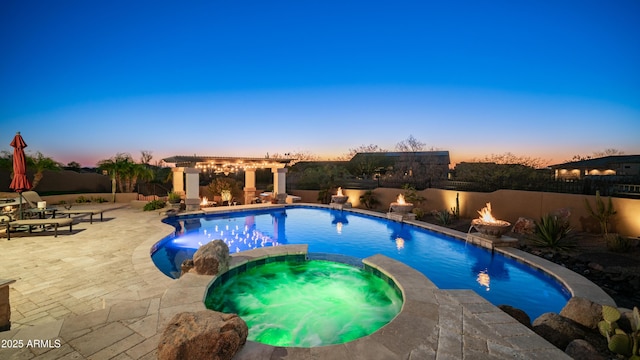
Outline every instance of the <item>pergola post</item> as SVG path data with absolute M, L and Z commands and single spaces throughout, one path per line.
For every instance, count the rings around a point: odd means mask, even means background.
M 198 210 L 200 205 L 200 198 L 199 177 L 200 169 L 192 168 L 184 168 L 184 172 L 186 175 L 186 186 L 185 201 L 186 211 Z
M 286 193 L 286 177 L 287 169 L 283 167 L 279 167 L 275 168 L 272 168 L 274 189 L 274 194 L 277 198 L 279 203 L 285 203 L 287 194 Z
M 171 168 L 173 173 L 172 175 L 173 191 L 174 192 L 183 195 L 185 194 L 184 175 L 184 169 L 186 168 L 180 167 Z
M 255 185 L 256 177 L 256 168 L 245 168 L 245 176 L 244 199 L 244 204 L 251 204 L 254 199 L 256 195 L 256 189 Z

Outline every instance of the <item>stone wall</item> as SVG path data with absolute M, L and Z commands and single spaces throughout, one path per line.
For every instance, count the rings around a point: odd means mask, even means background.
M 500 219 L 515 223 L 519 217 L 526 217 L 538 219 L 544 214 L 560 208 L 568 208 L 571 212 L 570 222 L 573 227 L 580 231 L 597 232 L 599 225 L 589 215 L 585 206 L 585 198 L 593 207 L 595 203 L 595 196 L 589 195 L 582 195 L 512 190 L 500 190 L 490 193 L 468 192 L 437 189 L 427 189 L 416 192 L 427 199 L 419 206 L 426 211 L 450 209 L 455 206 L 456 194 L 459 194 L 460 210 L 461 218 L 474 218 L 478 216 L 476 212 L 484 207 L 487 202 L 491 203 L 494 216 Z M 640 237 L 640 221 L 637 220 L 640 215 L 640 199 L 612 198 L 612 203 L 617 213 L 614 217 L 613 231 L 625 236 Z M 401 189 L 379 188 L 372 191 L 380 203 L 374 210 L 387 211 L 391 202 L 395 202 L 398 195 L 405 192 Z M 350 201 L 354 207 L 364 208 L 359 199 L 366 190 L 343 189 L 343 193 L 348 196 Z M 317 191 L 303 190 L 294 190 L 291 195 L 301 196 L 303 202 L 317 203 Z M 609 198 L 602 198 L 606 203 Z

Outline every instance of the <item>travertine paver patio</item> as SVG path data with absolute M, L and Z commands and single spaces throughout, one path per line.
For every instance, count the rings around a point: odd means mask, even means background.
M 11 339 L 13 344 L 23 343 L 16 349 L 0 349 L 0 359 L 154 359 L 159 338 L 165 324 L 176 312 L 203 309 L 201 300 L 210 277 L 190 276 L 176 281 L 168 278 L 156 269 L 149 256 L 150 246 L 173 231 L 172 227 L 161 223 L 159 214 L 125 207 L 106 211 L 104 222 L 81 222 L 75 226 L 73 235 L 61 234 L 57 237 L 35 233 L 31 237 L 21 233 L 10 240 L 0 236 L 0 277 L 17 279 L 10 289 L 12 312 L 12 330 L 0 333 L 0 340 Z M 391 358 L 432 359 L 487 358 L 567 358 L 564 354 L 471 291 L 448 291 L 430 287 L 429 306 L 411 307 L 408 317 L 374 334 L 363 348 L 353 347 L 340 357 L 354 359 Z M 243 359 L 264 359 L 273 358 L 292 359 L 309 358 L 334 359 L 336 354 L 328 354 L 318 349 L 276 349 L 249 342 L 236 358 Z M 414 348 L 397 335 L 405 331 L 424 336 L 424 344 Z M 587 295 L 592 289 L 586 284 L 579 283 L 578 289 Z M 419 276 L 408 282 L 422 283 L 429 280 Z M 49 340 L 28 348 L 30 340 Z

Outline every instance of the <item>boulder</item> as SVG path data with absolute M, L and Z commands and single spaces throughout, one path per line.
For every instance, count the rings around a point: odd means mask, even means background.
M 503 311 L 522 324 L 529 328 L 531 328 L 532 327 L 530 317 L 523 310 L 507 305 L 499 305 L 498 308 L 499 308 Z
M 246 341 L 248 333 L 248 328 L 245 322 L 235 314 L 228 314 L 207 310 L 196 312 L 187 312 L 176 314 L 170 321 L 162 333 L 158 346 L 157 358 L 161 360 L 194 359 L 214 359 L 221 360 L 232 359 Z
M 535 230 L 535 224 L 534 220 L 529 218 L 523 217 L 519 217 L 513 227 L 512 232 L 518 234 L 533 234 Z
M 565 353 L 574 359 L 587 360 L 606 360 L 606 357 L 602 356 L 595 347 L 585 340 L 579 339 L 570 342 L 565 351 Z
M 599 322 L 603 320 L 602 311 L 602 306 L 587 299 L 578 297 L 572 297 L 563 308 L 560 313 L 560 315 L 590 329 L 596 329 Z
M 181 265 L 181 272 L 180 276 L 184 275 L 186 273 L 190 272 L 194 267 L 194 263 L 193 259 L 187 259 L 183 261 Z
M 544 313 L 533 322 L 532 327 L 533 331 L 560 349 L 565 349 L 571 341 L 578 339 L 584 339 L 587 333 L 577 323 L 558 314 L 554 313 Z
M 195 253 L 193 257 L 194 269 L 197 274 L 206 275 L 216 275 L 227 271 L 229 267 L 230 258 L 228 245 L 221 240 L 214 240 L 200 247 Z

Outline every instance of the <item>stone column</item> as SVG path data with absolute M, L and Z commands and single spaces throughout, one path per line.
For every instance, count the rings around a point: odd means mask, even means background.
M 245 171 L 245 176 L 244 199 L 244 204 L 250 204 L 255 197 L 256 192 L 255 181 L 255 175 L 256 169 L 252 168 L 246 168 Z
M 284 203 L 286 199 L 286 175 L 287 169 L 283 167 L 281 168 L 272 168 L 273 177 L 274 181 L 274 193 L 277 194 L 278 199 L 278 203 Z
M 199 184 L 199 177 L 200 169 L 194 168 L 184 168 L 184 172 L 186 175 L 186 180 L 185 201 L 186 211 L 198 210 L 200 205 L 200 199 L 199 195 L 200 191 Z
M 11 314 L 10 302 L 9 297 L 9 285 L 15 282 L 15 280 L 0 279 L 0 331 L 6 331 L 10 330 L 11 324 L 10 320 Z
M 172 168 L 172 173 L 173 191 L 177 193 L 182 195 L 185 194 L 184 174 L 184 172 L 185 168 L 181 167 L 174 167 L 176 168 Z

